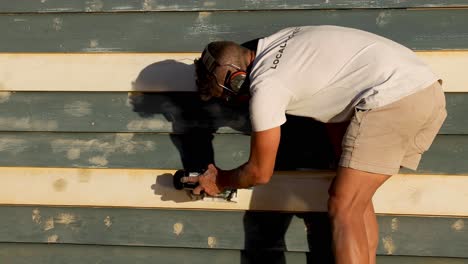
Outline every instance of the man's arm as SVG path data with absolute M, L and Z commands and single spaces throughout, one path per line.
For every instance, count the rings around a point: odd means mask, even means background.
M 225 171 L 217 169 L 214 165 L 210 165 L 205 173 L 196 179 L 200 185 L 193 191 L 196 195 L 203 191 L 210 195 L 214 195 L 225 189 L 230 188 L 234 189 L 241 188 L 247 188 L 256 185 L 268 183 L 273 173 L 275 164 L 276 156 L 280 140 L 281 132 L 280 126 L 260 132 L 253 132 L 251 136 L 251 144 L 250 157 L 247 163 L 235 169 Z M 196 180 L 192 178 L 186 180 Z
M 280 127 L 276 127 L 271 129 L 259 132 L 253 132 L 251 138 L 251 144 L 250 157 L 248 162 L 236 169 L 228 171 L 219 171 L 219 178 L 218 176 L 219 185 L 224 188 L 247 188 L 255 185 L 268 183 L 273 173 L 278 148 L 280 140 Z

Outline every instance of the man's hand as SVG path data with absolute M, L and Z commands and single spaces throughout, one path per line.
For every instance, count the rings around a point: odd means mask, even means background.
M 214 196 L 222 192 L 220 188 L 217 184 L 218 169 L 212 164 L 210 164 L 205 172 L 201 175 L 197 177 L 187 177 L 183 178 L 182 182 L 188 182 L 197 183 L 197 181 L 199 185 L 192 191 L 194 195 L 199 195 L 203 192 L 211 196 Z

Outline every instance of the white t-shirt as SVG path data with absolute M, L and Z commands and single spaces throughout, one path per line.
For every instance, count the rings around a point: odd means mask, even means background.
M 418 58 L 413 51 L 393 41 L 371 33 L 355 29 L 333 26 L 305 26 L 293 28 L 286 28 L 270 36 L 259 40 L 256 55 L 250 75 L 251 84 L 250 88 L 251 92 L 250 111 L 253 131 L 261 131 L 282 125 L 286 120 L 286 114 L 309 117 L 322 122 L 342 122 L 351 119 L 355 108 L 368 109 L 384 106 L 427 87 L 439 79 L 431 69 Z

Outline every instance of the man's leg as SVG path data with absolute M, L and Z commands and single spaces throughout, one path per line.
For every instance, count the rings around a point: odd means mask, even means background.
M 337 174 L 329 190 L 330 197 L 329 198 L 328 209 L 331 220 L 333 241 L 333 248 L 337 264 L 368 264 L 370 255 L 376 252 L 370 252 L 374 246 L 369 244 L 365 218 L 366 211 L 376 190 L 391 176 L 387 175 L 371 173 L 348 168 L 339 167 Z
M 369 254 L 369 264 L 376 264 L 376 253 L 379 241 L 379 232 L 377 220 L 374 210 L 374 207 L 372 201 L 368 204 L 368 205 L 365 211 L 364 216 L 364 222 L 366 229 L 367 238 Z

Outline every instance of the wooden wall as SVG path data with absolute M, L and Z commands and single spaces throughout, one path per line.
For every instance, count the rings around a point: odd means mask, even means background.
M 451 264 L 468 263 L 468 117 L 468 74 L 468 0 L 389 0 L 369 1 L 365 0 L 215 1 L 151 0 L 40 0 L 18 1 L 0 0 L 0 263 L 257 263 L 264 260 L 273 263 L 326 263 L 329 256 L 326 210 L 327 188 L 334 173 L 329 170 L 333 162 L 330 145 L 324 138 L 323 125 L 292 116 L 284 126 L 276 172 L 270 185 L 239 191 L 238 203 L 224 203 L 205 200 L 192 201 L 185 193 L 172 188 L 172 174 L 179 168 L 201 168 L 212 162 L 226 169 L 240 165 L 249 158 L 249 122 L 246 109 L 214 102 L 201 103 L 194 92 L 192 61 L 209 41 L 225 39 L 241 42 L 267 35 L 287 26 L 329 24 L 359 28 L 380 34 L 410 47 L 443 78 L 449 115 L 433 146 L 425 155 L 417 172 L 403 171 L 384 185 L 374 198 L 380 226 L 379 263 L 444 263 Z

